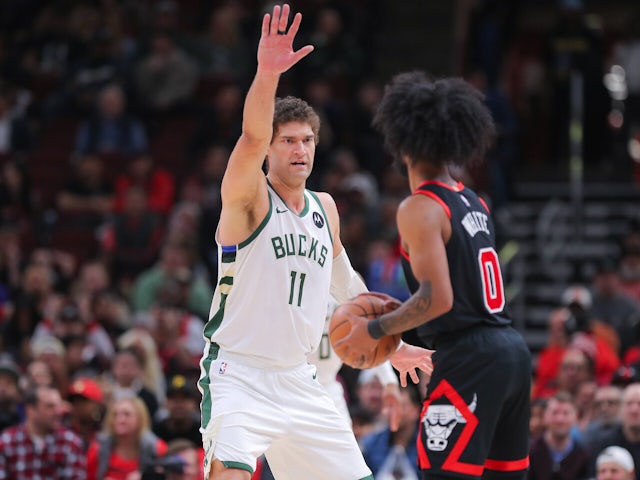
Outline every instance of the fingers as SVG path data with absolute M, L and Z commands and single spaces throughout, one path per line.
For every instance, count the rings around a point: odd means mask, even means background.
M 262 37 L 266 37 L 269 33 L 269 26 L 271 18 L 270 13 L 269 15 L 268 13 L 264 15 L 262 23 L 261 32 Z
M 281 14 L 279 19 L 278 28 L 276 33 L 285 32 L 287 31 L 287 27 L 290 8 L 288 4 L 284 4 L 282 7 Z
M 272 35 L 276 35 L 278 30 L 278 26 L 280 21 L 280 15 L 281 9 L 280 5 L 275 5 L 273 9 L 273 14 L 271 18 L 270 27 L 270 34 Z
M 309 54 L 315 49 L 312 45 L 308 45 L 299 49 L 298 51 L 294 52 L 294 56 L 295 62 L 297 62 Z
M 420 380 L 416 370 L 410 370 L 409 373 L 409 375 L 411 379 L 414 384 L 418 384 Z M 406 381 L 405 382 L 406 384 Z
M 292 36 L 293 37 L 295 37 L 298 31 L 299 27 L 301 23 L 302 16 L 303 15 L 299 12 L 295 14 L 293 21 L 289 29 L 288 34 Z M 288 12 L 287 10 L 287 14 L 288 16 Z
M 400 385 L 404 388 L 406 388 L 408 383 L 407 382 L 407 378 L 406 380 L 407 375 L 405 374 L 401 375 L 400 376 Z

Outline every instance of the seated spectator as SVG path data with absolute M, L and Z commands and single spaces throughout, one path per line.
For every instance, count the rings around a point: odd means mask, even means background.
M 597 389 L 594 399 L 594 411 L 591 421 L 587 426 L 583 433 L 583 442 L 593 452 L 594 446 L 599 439 L 618 427 L 620 423 L 620 408 L 622 395 L 622 391 L 620 387 L 613 385 L 608 386 L 602 386 Z
M 19 384 L 21 373 L 17 365 L 9 355 L 5 354 L 0 354 L 0 432 L 9 427 L 20 424 L 23 419 L 22 405 Z
M 24 396 L 25 412 L 26 417 L 24 423 L 9 428 L 0 434 L 0 470 L 4 478 L 15 480 L 32 480 L 38 478 L 50 480 L 85 480 L 87 476 L 87 465 L 80 438 L 62 425 L 63 402 L 59 391 L 54 388 L 39 386 L 29 390 Z
M 135 69 L 135 87 L 142 107 L 151 113 L 165 113 L 184 107 L 194 94 L 199 76 L 197 63 L 181 48 L 175 42 L 170 33 L 163 31 L 156 31 L 151 39 L 151 51 L 139 61 Z
M 586 448 L 576 441 L 572 436 L 571 432 L 575 428 L 577 420 L 577 411 L 570 395 L 564 392 L 559 392 L 548 399 L 544 414 L 545 432 L 533 442 L 530 448 L 530 464 L 527 476 L 528 480 L 545 480 L 556 478 L 566 480 L 585 480 L 589 478 L 587 474 L 589 457 Z
M 0 169 L 0 222 L 10 222 L 16 224 L 16 227 L 21 234 L 27 233 L 32 226 L 33 217 L 31 216 L 36 212 L 37 204 L 36 197 L 30 177 L 25 164 L 22 160 L 14 156 L 6 160 L 2 165 Z
M 135 185 L 126 190 L 122 211 L 115 214 L 102 231 L 101 243 L 103 252 L 111 266 L 111 270 L 117 283 L 123 291 L 128 291 L 130 285 L 138 274 L 150 267 L 157 258 L 160 250 L 164 230 L 163 219 L 158 213 L 149 209 L 147 202 L 147 196 L 142 187 Z
M 640 322 L 640 305 L 622 290 L 620 278 L 616 264 L 610 260 L 603 260 L 598 266 L 592 281 L 592 303 L 590 312 L 593 317 L 614 328 L 620 341 L 619 355 L 623 358 L 623 363 L 630 364 L 632 359 L 625 356 L 628 348 L 632 346 L 636 338 L 636 333 L 633 327 Z M 639 352 L 637 358 L 640 359 Z
M 640 383 L 632 383 L 624 388 L 622 395 L 622 401 L 620 409 L 620 424 L 605 434 L 600 437 L 593 443 L 593 447 L 591 451 L 590 473 L 595 476 L 597 455 L 607 447 L 614 445 L 624 448 L 630 452 L 633 458 L 634 465 L 638 465 L 640 461 Z
M 561 359 L 558 371 L 555 377 L 548 382 L 545 386 L 536 392 L 537 394 L 536 398 L 547 398 L 560 391 L 564 391 L 572 396 L 576 395 L 580 387 L 583 383 L 588 382 L 593 378 L 593 365 L 587 355 L 581 350 L 573 348 L 567 348 L 564 352 Z
M 202 447 L 202 438 L 199 432 L 200 422 L 200 415 L 199 404 L 201 396 L 196 386 L 196 379 L 179 374 L 173 376 L 168 380 L 165 404 L 163 410 L 165 416 L 153 422 L 153 430 L 156 435 L 168 443 L 181 438 L 189 440 L 193 445 Z
M 130 348 L 135 349 L 144 361 L 143 374 L 143 383 L 145 387 L 153 393 L 159 402 L 164 402 L 166 390 L 166 381 L 162 370 L 162 366 L 158 352 L 158 348 L 151 334 L 152 326 L 151 327 L 152 319 L 149 313 L 146 312 L 137 314 L 134 320 L 133 327 L 128 330 L 117 339 L 116 344 L 118 350 L 124 350 Z
M 126 480 L 133 477 L 129 476 L 136 472 L 140 475 L 153 463 L 166 453 L 167 447 L 166 443 L 155 436 L 150 429 L 150 419 L 149 414 L 142 400 L 134 396 L 116 399 L 108 410 L 105 420 L 105 432 L 99 435 L 89 448 L 87 455 L 87 480 L 111 479 L 116 480 Z
M 27 365 L 25 369 L 25 375 L 22 379 L 21 385 L 25 390 L 32 387 L 39 386 L 54 386 L 54 379 L 52 371 L 48 364 L 42 360 L 32 360 Z
M 375 478 L 396 478 L 399 474 L 404 480 L 417 479 L 421 476 L 418 467 L 416 441 L 420 426 L 419 418 L 422 405 L 417 387 L 411 383 L 407 387 L 399 389 L 401 393 L 399 402 L 400 417 L 398 429 L 392 432 L 388 427 L 364 437 L 361 441 L 364 457 Z
M 126 398 L 133 396 L 140 398 L 143 401 L 150 418 L 154 418 L 159 406 L 158 400 L 153 392 L 144 386 L 143 382 L 144 360 L 140 353 L 137 349 L 129 347 L 117 351 L 113 359 L 111 370 L 113 381 L 112 392 L 114 399 Z
M 530 444 L 539 437 L 545 432 L 544 416 L 544 412 L 546 408 L 547 399 L 542 398 L 538 398 L 531 402 L 531 409 L 529 431 L 530 429 Z
M 203 459 L 204 449 L 196 447 L 193 443 L 186 439 L 177 439 L 168 443 L 165 455 L 158 460 L 152 468 L 147 470 L 147 476 L 143 473 L 142 480 L 146 478 L 161 478 L 164 480 L 198 480 L 204 478 Z
M 204 322 L 198 317 L 186 310 L 176 306 L 169 300 L 168 304 L 160 303 L 152 309 L 153 323 L 152 334 L 158 347 L 158 353 L 162 363 L 165 376 L 179 373 L 186 374 L 198 368 L 200 358 L 202 354 L 202 332 L 204 328 Z
M 57 206 L 60 211 L 71 216 L 74 224 L 85 226 L 89 228 L 93 228 L 99 225 L 105 220 L 105 216 L 112 211 L 114 197 L 112 184 L 106 179 L 103 162 L 96 154 L 86 154 L 78 158 L 74 166 L 73 177 L 69 179 L 67 183 L 57 196 Z
M 75 153 L 82 155 L 89 153 L 101 154 L 106 153 L 127 156 L 136 154 L 147 150 L 148 146 L 146 129 L 141 122 L 129 114 L 126 110 L 126 100 L 122 88 L 116 84 L 111 84 L 102 89 L 99 96 L 96 111 L 90 118 L 81 124 L 77 133 L 75 144 Z
M 69 373 L 66 355 L 66 349 L 62 341 L 55 337 L 51 336 L 44 336 L 30 341 L 30 347 L 32 360 L 41 361 L 48 365 L 52 378 L 52 385 L 61 393 L 68 391 L 69 381 Z
M 131 157 L 127 165 L 127 171 L 118 176 L 115 181 L 115 211 L 120 213 L 124 210 L 127 191 L 135 185 L 145 190 L 147 202 L 146 206 L 148 210 L 164 215 L 168 214 L 173 204 L 175 195 L 175 181 L 172 174 L 164 168 L 156 166 L 152 156 L 147 152 L 141 152 Z
M 159 261 L 150 268 L 142 272 L 137 278 L 134 285 L 131 298 L 133 308 L 137 311 L 147 311 L 158 301 L 161 290 L 168 280 L 175 279 L 181 271 L 187 270 L 191 272 L 192 262 L 192 254 L 189 248 L 183 244 L 167 243 L 161 249 Z M 192 275 L 189 282 L 188 291 L 187 308 L 201 318 L 208 318 L 212 292 L 210 285 L 202 275 Z
M 635 465 L 632 457 L 628 450 L 617 446 L 610 446 L 601 452 L 596 459 L 596 480 L 635 480 Z
M 83 445 L 83 450 L 86 452 L 98 433 L 102 428 L 102 423 L 104 418 L 106 405 L 102 390 L 100 386 L 94 379 L 88 378 L 77 378 L 72 383 L 69 389 L 68 396 L 68 400 L 71 407 L 69 413 L 68 424 L 69 428 L 81 438 Z

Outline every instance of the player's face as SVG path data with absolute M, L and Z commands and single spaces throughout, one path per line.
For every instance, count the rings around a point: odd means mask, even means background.
M 310 175 L 312 170 L 315 152 L 315 137 L 312 129 L 309 124 L 301 122 L 292 122 L 280 125 L 269 148 L 268 153 L 269 175 L 278 177 L 282 179 L 295 179 L 306 180 Z

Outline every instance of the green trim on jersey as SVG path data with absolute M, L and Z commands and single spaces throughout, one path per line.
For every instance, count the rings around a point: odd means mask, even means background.
M 268 180 L 267 181 L 268 184 L 279 199 L 286 205 L 288 210 L 293 214 L 299 217 L 300 218 L 304 217 L 308 212 L 309 210 L 309 203 L 308 199 L 306 195 L 304 197 L 305 201 L 305 205 L 303 209 L 300 213 L 301 214 L 296 214 L 288 205 L 285 201 L 278 193 Z M 309 190 L 305 190 L 305 192 L 307 191 Z
M 206 324 L 204 330 L 204 334 L 206 338 L 210 339 L 211 337 L 220 326 L 224 317 L 224 313 L 228 294 L 221 294 L 221 298 L 220 303 L 216 312 Z M 220 280 L 221 285 L 225 279 L 230 279 L 229 284 L 233 283 L 233 277 L 226 277 Z M 217 357 L 217 350 L 216 355 Z
M 309 190 L 308 192 L 314 197 L 318 204 L 325 219 L 325 222 L 327 226 L 327 228 L 332 245 L 333 245 L 333 239 L 331 230 L 327 215 L 323 205 L 319 199 L 319 198 L 315 192 Z
M 273 203 L 270 194 L 269 197 L 269 209 L 267 214 L 263 220 L 253 233 L 245 240 L 238 244 L 238 250 L 249 244 L 252 240 L 256 238 L 260 232 L 264 229 L 268 222 L 272 214 L 273 207 Z
M 375 480 L 373 475 L 369 475 L 369 476 L 364 477 L 361 479 L 359 480 Z
M 252 476 L 254 472 L 253 468 L 248 465 L 244 463 L 232 461 L 223 461 L 221 462 L 225 467 L 229 468 L 233 468 L 248 471 Z
M 201 409 L 201 424 L 203 428 L 207 427 L 211 419 L 212 409 L 212 402 L 210 384 L 210 373 L 211 365 L 216 358 L 217 358 L 218 348 L 215 348 L 214 356 L 210 354 L 202 360 L 202 368 L 204 373 L 198 382 L 201 388 L 202 393 L 202 397 L 200 405 Z M 210 348 L 214 348 L 212 344 Z

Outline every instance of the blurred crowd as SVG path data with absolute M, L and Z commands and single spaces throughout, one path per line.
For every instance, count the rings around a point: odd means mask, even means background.
M 199 394 L 196 387 L 203 344 L 202 332 L 218 272 L 214 231 L 220 208 L 220 180 L 241 126 L 243 98 L 254 70 L 258 20 L 270 5 L 256 0 L 208 2 L 200 0 L 54 0 L 4 0 L 0 6 L 0 450 L 0 478 L 29 478 L 30 473 L 10 473 L 18 461 L 30 466 L 46 455 L 50 478 L 95 479 L 200 478 Z M 563 132 L 568 120 L 567 83 L 571 70 L 584 73 L 587 164 L 613 164 L 631 173 L 633 163 L 625 142 L 636 134 L 640 88 L 640 42 L 637 29 L 603 33 L 584 12 L 580 1 L 561 1 L 553 33 L 533 38 L 514 32 L 510 15 L 520 2 L 478 1 L 470 16 L 461 74 L 484 92 L 500 131 L 495 147 L 478 170 L 459 173 L 464 182 L 480 190 L 495 210 L 509 204 L 516 166 L 562 163 L 569 147 Z M 395 225 L 396 206 L 407 193 L 406 180 L 393 166 L 370 122 L 386 80 L 377 76 L 374 33 L 384 19 L 384 2 L 314 0 L 305 3 L 301 44 L 312 43 L 316 51 L 283 79 L 280 94 L 300 95 L 317 109 L 323 121 L 310 188 L 331 192 L 341 212 L 341 239 L 369 288 L 404 299 L 409 295 L 400 266 Z M 602 267 L 593 282 L 562 304 L 549 321 L 549 344 L 537 363 L 533 396 L 541 415 L 532 417 L 532 435 L 556 452 L 562 436 L 551 412 L 557 407 L 575 411 L 563 425 L 577 445 L 586 442 L 593 448 L 583 455 L 585 474 L 594 474 L 604 430 L 620 435 L 608 444 L 623 445 L 640 462 L 640 388 L 623 386 L 640 379 L 637 326 L 640 295 L 640 244 L 631 237 L 625 262 Z M 415 468 L 415 438 L 422 391 L 404 390 L 402 429 L 391 434 L 382 415 L 381 385 L 375 377 L 344 371 L 353 424 L 376 478 L 419 478 Z M 613 64 L 625 68 L 627 96 L 624 112 L 600 80 Z M 54 465 L 66 457 L 69 471 L 58 477 Z M 559 465 L 567 456 L 552 455 Z

